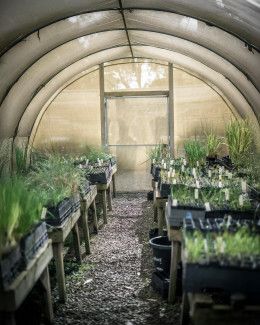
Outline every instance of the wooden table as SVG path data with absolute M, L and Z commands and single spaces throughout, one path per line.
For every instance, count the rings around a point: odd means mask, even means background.
M 104 225 L 105 224 L 107 224 L 107 205 L 109 211 L 112 211 L 112 201 L 111 188 L 112 174 L 106 184 L 96 183 L 97 189 L 100 193 L 101 191 L 102 197 L 103 216 Z
M 90 239 L 88 221 L 88 210 L 91 205 L 94 211 L 94 229 L 97 234 L 98 232 L 98 222 L 97 217 L 96 204 L 95 200 L 97 193 L 97 189 L 96 185 L 90 185 L 90 190 L 81 201 L 81 218 L 84 237 L 85 244 L 86 254 L 90 254 Z
M 73 238 L 75 253 L 78 263 L 82 263 L 80 248 L 80 243 L 78 226 L 77 222 L 80 217 L 81 213 L 79 208 L 76 212 L 72 213 L 72 215 L 66 219 L 64 223 L 60 226 L 51 227 L 48 231 L 49 238 L 52 238 L 53 252 L 55 261 L 57 278 L 59 297 L 61 302 L 65 302 L 66 298 L 65 281 L 64 265 L 63 256 L 64 241 L 72 230 Z
M 163 234 L 163 227 L 165 224 L 165 207 L 168 200 L 167 198 L 162 198 L 160 195 L 160 193 L 157 186 L 157 183 L 155 183 L 154 190 L 154 200 L 153 204 L 154 210 L 154 216 L 157 216 L 158 226 L 158 232 L 159 236 L 162 236 Z
M 167 208 L 168 202 L 166 203 L 165 214 L 165 218 L 166 220 L 168 237 L 171 242 L 171 255 L 170 276 L 170 281 L 169 285 L 168 302 L 170 303 L 174 303 L 176 299 L 177 277 L 177 272 L 178 264 L 181 260 L 181 249 L 182 233 L 181 229 L 178 229 L 171 227 L 168 221 L 167 214 Z
M 116 186 L 115 179 L 115 175 L 117 171 L 117 166 L 115 163 L 112 167 L 111 176 L 112 174 L 112 181 L 113 195 L 114 199 L 116 196 Z
M 44 289 L 45 311 L 46 316 L 48 321 L 51 323 L 53 319 L 53 313 L 50 284 L 49 277 L 48 265 L 53 256 L 51 241 L 52 240 L 48 240 L 46 244 L 41 248 L 39 250 L 34 258 L 30 261 L 25 270 L 20 273 L 7 290 L 3 291 L 0 291 L 0 312 L 4 313 L 5 319 L 5 323 L 9 325 L 15 325 L 15 312 L 21 305 L 34 286 L 38 280 L 42 283 Z

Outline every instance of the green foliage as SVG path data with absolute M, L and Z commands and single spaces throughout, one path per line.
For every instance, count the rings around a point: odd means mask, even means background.
M 2 180 L 0 184 L 0 253 L 10 246 L 14 245 L 17 240 L 28 232 L 35 222 L 39 220 L 42 206 L 36 194 L 28 190 L 28 188 L 23 180 L 18 178 L 7 178 L 9 179 Z
M 150 160 L 153 161 L 154 158 L 157 163 L 159 162 L 163 159 L 166 160 L 171 158 L 171 154 L 169 148 L 169 146 L 165 144 L 161 143 L 157 145 L 152 149 L 150 150 L 149 155 Z
M 28 185 L 36 191 L 39 195 L 42 202 L 45 206 L 50 205 L 56 205 L 65 198 L 70 196 L 78 190 L 80 185 L 84 178 L 84 174 L 80 169 L 75 167 L 72 160 L 55 154 L 56 155 L 49 155 L 47 159 L 40 159 L 33 167 L 33 168 L 28 175 L 27 180 Z
M 246 167 L 251 156 L 253 145 L 253 135 L 248 120 L 235 120 L 230 122 L 226 128 L 226 136 L 229 153 L 231 159 L 233 164 L 238 168 L 242 168 Z
M 207 155 L 206 148 L 203 142 L 196 139 L 189 139 L 184 142 L 184 148 L 186 156 L 190 165 L 190 166 L 195 167 L 197 164 L 198 161 L 200 165 L 205 163 L 206 155 Z
M 207 156 L 210 157 L 216 157 L 218 156 L 220 147 L 223 142 L 221 138 L 218 136 L 211 130 L 210 132 L 206 133 L 206 146 Z
M 22 149 L 18 147 L 16 147 L 14 148 L 15 152 L 15 170 L 17 175 L 22 175 L 26 173 L 27 171 L 27 161 L 26 150 Z
M 84 153 L 84 158 L 89 160 L 89 163 L 92 164 L 97 163 L 98 159 L 100 160 L 107 161 L 112 157 L 110 154 L 108 154 L 101 148 L 88 147 L 85 154 Z

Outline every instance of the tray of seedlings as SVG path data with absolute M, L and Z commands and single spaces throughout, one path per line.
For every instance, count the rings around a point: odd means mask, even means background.
M 86 173 L 87 173 L 87 177 L 91 184 L 95 184 L 99 183 L 102 184 L 106 184 L 108 183 L 111 176 L 111 168 L 110 168 L 106 166 L 99 165 L 97 166 L 89 166 L 89 167 Z
M 260 224 L 258 219 L 254 220 L 250 219 L 237 219 L 230 217 L 205 220 L 201 219 L 194 220 L 190 215 L 184 221 L 182 257 L 183 265 L 183 288 L 185 292 L 197 293 L 202 292 L 224 291 L 229 294 L 236 293 L 241 293 L 256 299 L 259 297 L 260 289 Z
M 49 206 L 47 206 L 47 210 L 46 217 L 45 221 L 50 225 L 54 226 L 58 226 L 62 225 L 67 218 L 71 215 L 74 210 L 73 201 L 71 198 L 64 198 L 62 201 L 57 204 Z
M 0 290 L 6 290 L 22 270 L 23 271 L 28 264 L 34 257 L 40 248 L 43 247 L 48 239 L 46 225 L 41 219 L 42 206 L 37 193 L 30 191 L 24 181 L 20 179 L 12 178 L 1 182 L 0 187 L 0 246 Z

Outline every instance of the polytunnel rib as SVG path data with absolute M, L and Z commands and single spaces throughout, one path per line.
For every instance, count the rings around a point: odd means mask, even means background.
M 122 2 L 123 1 L 119 0 L 119 4 L 120 10 L 119 8 L 120 13 L 122 16 L 123 21 L 124 25 L 124 29 L 126 33 L 127 38 L 129 45 L 132 57 L 133 59 L 134 57 L 132 47 L 129 35 L 127 26 L 126 21 L 124 14 L 124 9 L 122 3 Z

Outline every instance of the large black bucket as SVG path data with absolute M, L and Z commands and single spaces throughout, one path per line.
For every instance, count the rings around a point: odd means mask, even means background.
M 160 237 L 155 237 L 151 239 L 150 239 L 149 243 L 153 249 L 153 258 L 155 267 L 162 269 L 168 276 L 170 272 L 171 252 L 171 242 L 169 241 L 167 236 L 158 236 Z

